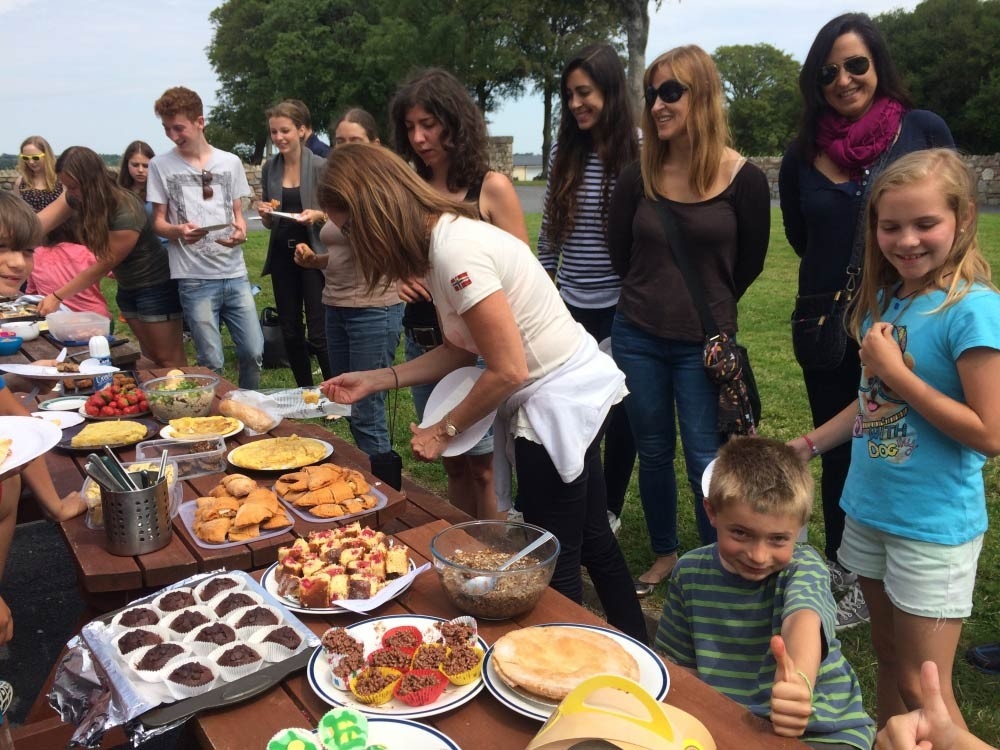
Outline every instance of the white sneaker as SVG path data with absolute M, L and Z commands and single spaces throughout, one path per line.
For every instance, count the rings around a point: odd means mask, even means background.
M 609 510 L 607 513 L 610 527 L 614 535 L 617 536 L 620 530 L 622 523 L 621 518 Z
M 512 507 L 508 511 L 506 519 L 508 522 L 521 523 L 525 523 L 523 513 Z
M 827 560 L 826 563 L 830 572 L 831 589 L 835 596 L 846 593 L 851 588 L 857 584 L 857 575 L 854 573 L 845 569 L 837 561 Z
M 836 630 L 839 631 L 851 628 L 862 623 L 870 620 L 869 610 L 864 600 L 859 584 L 855 583 L 838 602 L 836 616 Z

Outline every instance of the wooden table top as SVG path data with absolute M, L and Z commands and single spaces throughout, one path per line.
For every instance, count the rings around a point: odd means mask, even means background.
M 282 728 L 296 726 L 310 729 L 330 707 L 312 691 L 304 674 L 296 674 L 256 698 L 231 707 L 197 715 L 191 720 L 193 735 L 205 750 L 241 750 L 264 747 L 267 740 Z M 777 737 L 766 722 L 698 680 L 693 674 L 665 661 L 670 677 L 670 689 L 664 701 L 698 717 L 713 735 L 719 750 L 778 750 L 805 747 L 801 742 Z M 507 709 L 484 689 L 475 699 L 453 711 L 420 720 L 446 734 L 463 749 L 512 750 L 525 747 L 542 724 Z M 504 633 L 517 628 L 553 622 L 570 622 L 607 627 L 606 621 L 549 588 L 533 611 L 517 619 L 499 622 L 479 621 L 480 634 L 490 646 Z M 447 599 L 436 574 L 430 570 L 418 578 L 407 592 L 378 610 L 373 616 L 416 614 L 450 618 L 461 614 Z M 411 548 L 411 555 L 418 564 L 429 558 L 430 539 L 449 524 L 438 520 L 395 535 Z M 345 626 L 369 617 L 347 614 L 322 616 L 298 615 L 318 636 L 331 626 Z

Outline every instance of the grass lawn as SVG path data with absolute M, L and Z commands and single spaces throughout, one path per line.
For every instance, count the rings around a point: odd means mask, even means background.
M 741 343 L 748 345 L 763 401 L 762 433 L 785 441 L 806 431 L 811 425 L 801 373 L 792 355 L 788 319 L 793 304 L 798 262 L 784 237 L 779 213 L 773 209 L 771 243 L 764 272 L 747 293 L 740 307 Z M 954 678 L 959 703 L 972 730 L 991 745 L 1000 745 L 1000 677 L 987 677 L 967 666 L 962 656 L 967 646 L 1000 640 L 1000 542 L 995 529 L 986 535 L 980 560 L 973 615 L 967 620 L 959 648 Z M 625 508 L 620 539 L 631 569 L 639 574 L 651 561 L 636 479 L 633 475 Z M 439 463 L 429 464 L 414 461 L 407 447 L 408 424 L 415 419 L 409 392 L 404 389 L 399 400 L 400 415 L 397 442 L 407 473 L 421 483 L 444 494 L 445 480 Z M 875 662 L 867 624 L 842 633 L 845 652 L 860 677 L 869 710 L 874 710 Z M 252 232 L 245 247 L 251 278 L 263 288 L 257 300 L 258 308 L 274 304 L 270 281 L 259 277 L 266 249 L 267 232 Z M 679 522 L 682 550 L 698 546 L 690 488 L 682 478 Z M 980 240 L 994 268 L 1000 270 L 1000 214 L 986 214 L 980 220 Z M 1000 522 L 1000 461 L 990 460 L 985 469 L 988 507 L 994 526 Z M 288 370 L 265 370 L 261 387 L 294 386 Z M 823 550 L 822 516 L 818 505 L 809 529 L 810 542 Z M 540 220 L 538 213 L 527 216 L 529 237 L 537 237 Z M 350 438 L 345 424 L 336 421 L 331 427 L 340 437 Z M 113 301 L 113 281 L 106 280 L 105 294 Z M 683 459 L 679 456 L 676 463 L 678 477 L 684 477 Z M 235 382 L 235 368 L 227 367 L 225 375 Z M 656 605 L 662 604 L 662 586 L 657 593 Z M 813 468 L 818 480 L 819 463 L 814 461 Z

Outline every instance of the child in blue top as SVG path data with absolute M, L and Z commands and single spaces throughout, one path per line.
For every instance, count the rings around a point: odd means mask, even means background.
M 876 730 L 863 708 L 860 685 L 835 636 L 836 605 L 830 590 L 828 572 L 822 557 L 812 548 L 795 542 L 812 512 L 814 482 L 805 464 L 788 445 L 766 438 L 732 439 L 718 451 L 704 508 L 718 536 L 717 542 L 684 554 L 672 572 L 655 645 L 680 665 L 694 670 L 702 680 L 760 716 L 769 717 L 776 735 L 799 737 L 815 748 L 870 750 Z
M 921 707 L 920 671 L 923 661 L 934 661 L 940 674 L 942 698 L 957 726 L 966 727 L 952 691 L 951 673 L 964 617 L 970 615 L 977 563 L 987 522 L 982 470 L 986 457 L 1000 454 L 1000 294 L 990 282 L 990 268 L 976 240 L 975 181 L 954 151 L 934 149 L 903 156 L 886 169 L 873 187 L 868 216 L 863 280 L 850 320 L 851 332 L 861 343 L 862 373 L 858 399 L 831 420 L 790 443 L 804 458 L 853 439 L 851 465 L 840 503 L 848 518 L 838 556 L 840 564 L 857 573 L 871 613 L 872 639 L 878 662 L 878 721 Z

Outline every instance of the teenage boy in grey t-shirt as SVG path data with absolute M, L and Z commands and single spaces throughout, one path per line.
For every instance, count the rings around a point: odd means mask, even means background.
M 247 232 L 242 210 L 242 198 L 252 195 L 241 162 L 235 155 L 214 148 L 205 140 L 203 106 L 199 95 L 183 86 L 168 89 L 153 106 L 175 148 L 153 158 L 148 169 L 147 198 L 152 204 L 155 233 L 167 239 L 171 276 L 178 281 L 181 303 L 195 344 L 198 364 L 220 372 L 225 362 L 219 320 L 226 322 L 236 348 L 240 388 L 256 389 L 259 385 L 263 348 L 263 338 L 241 248 Z

